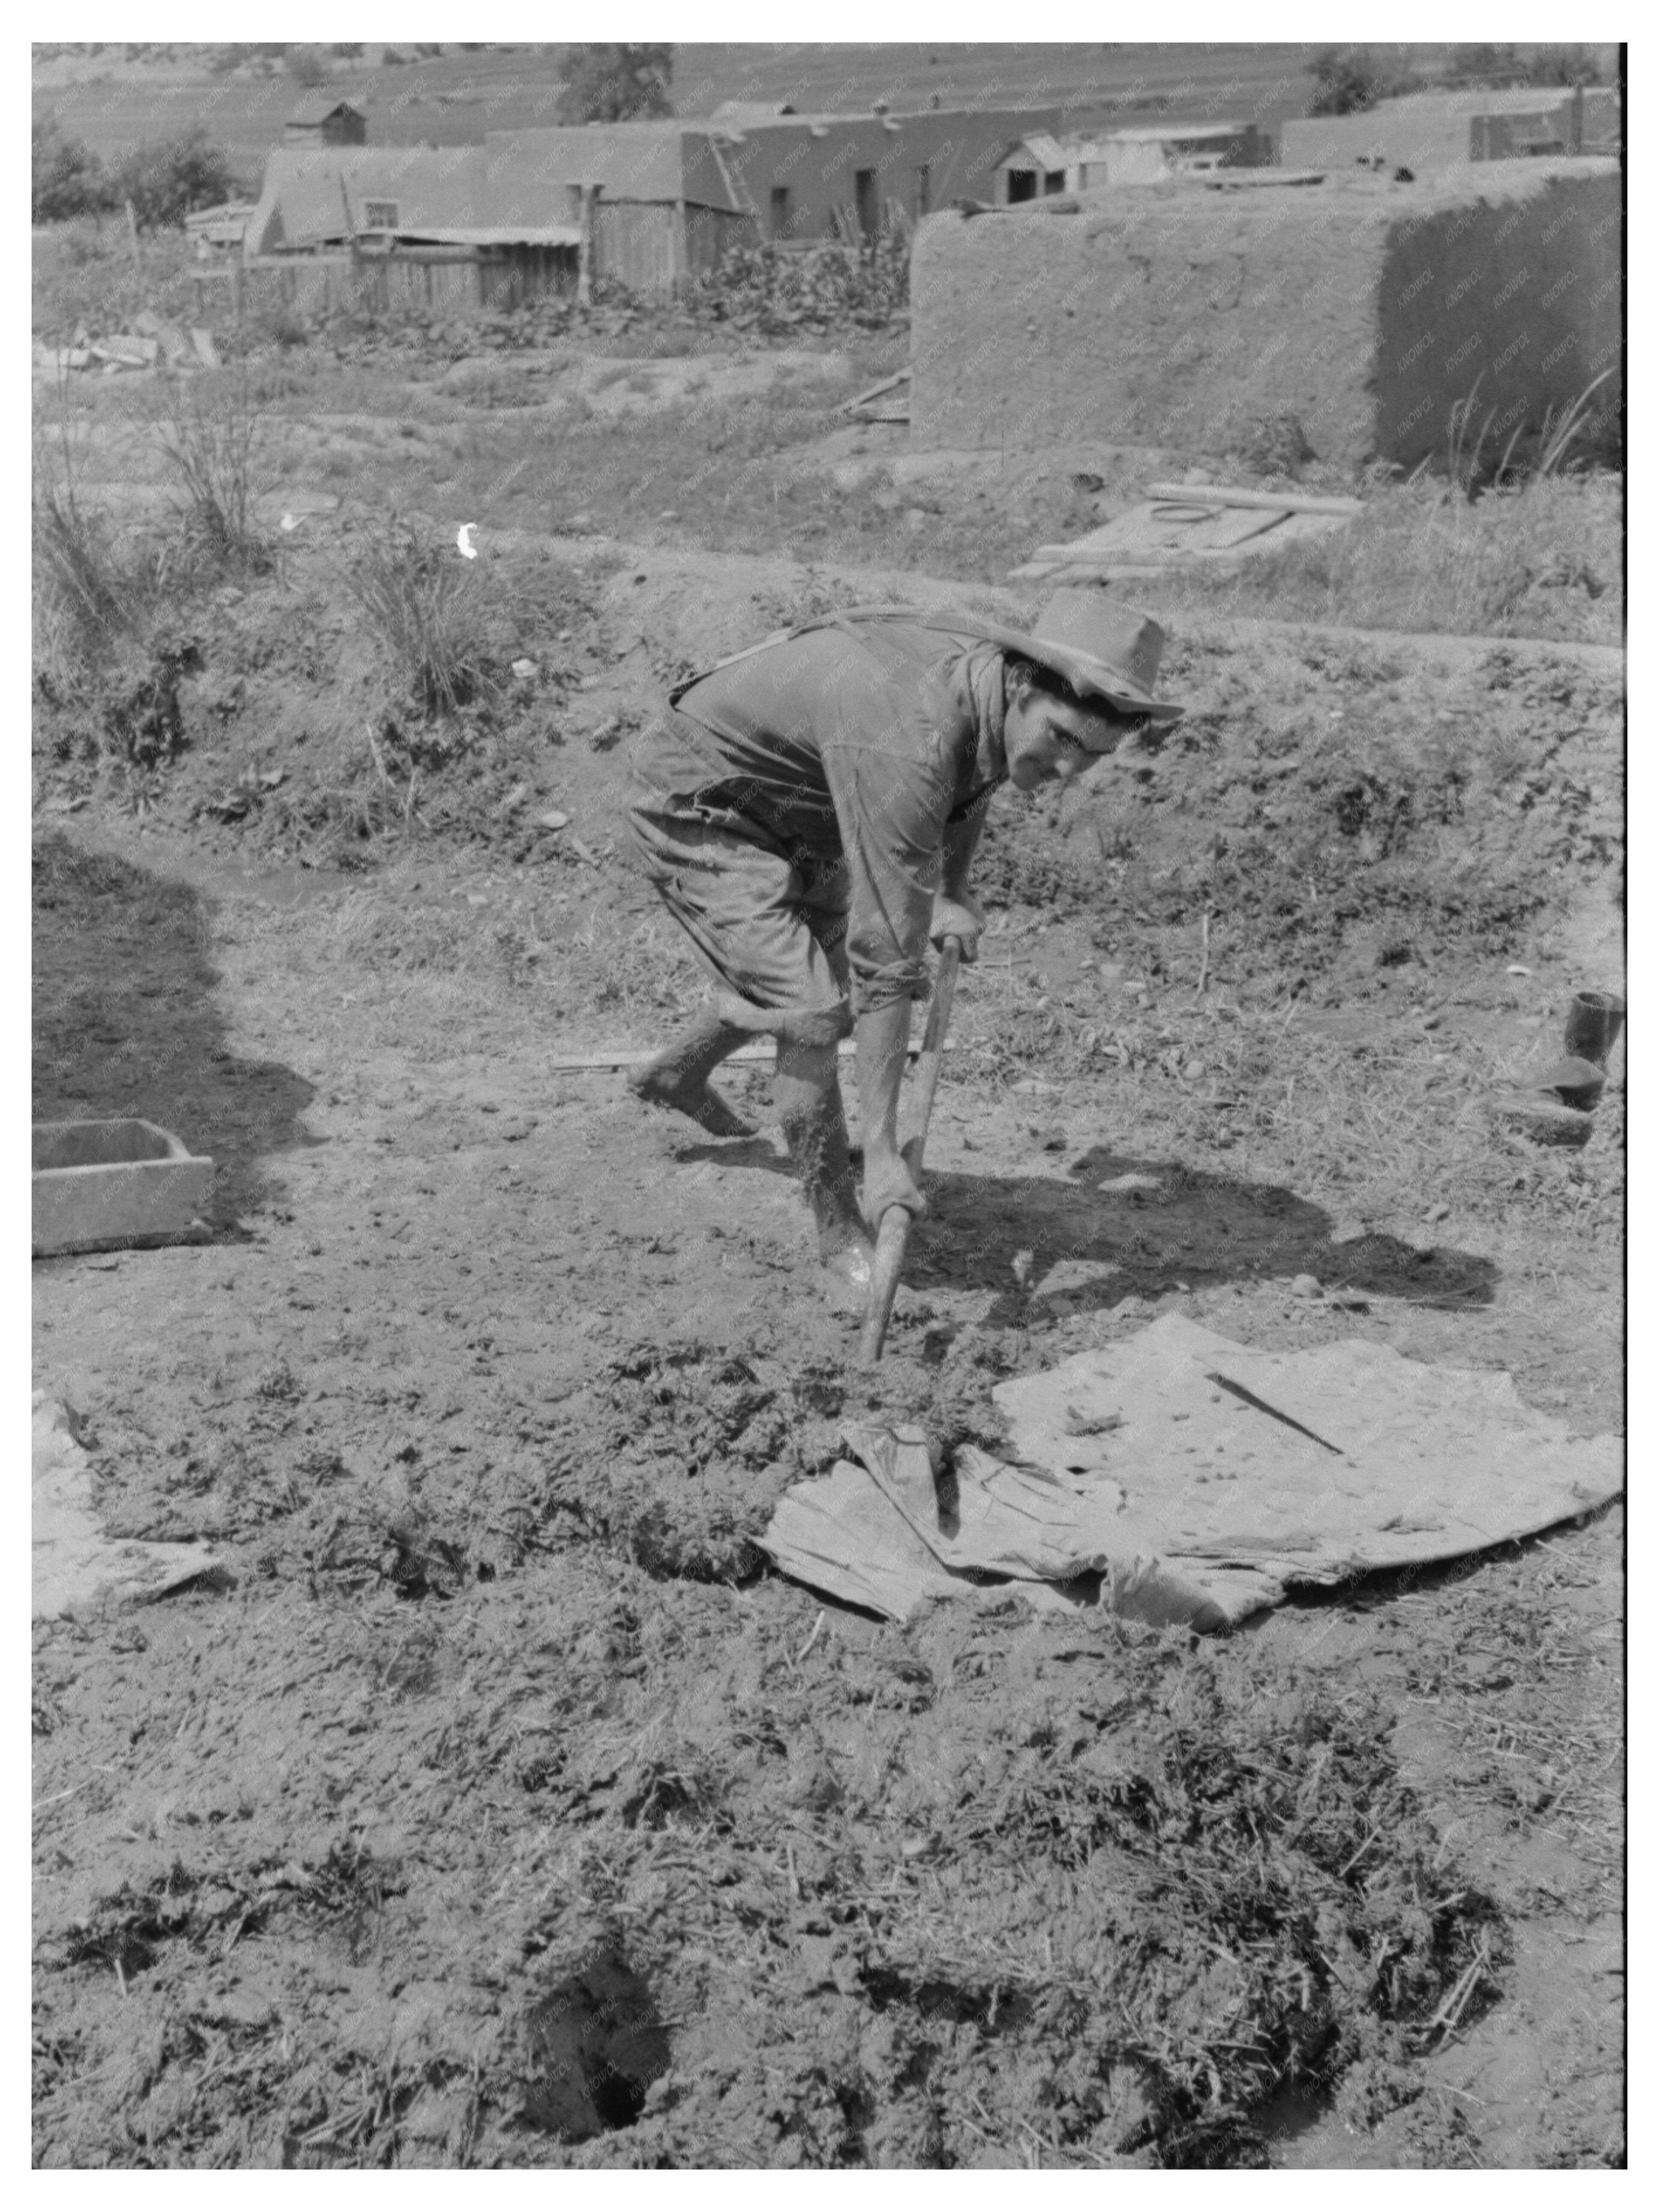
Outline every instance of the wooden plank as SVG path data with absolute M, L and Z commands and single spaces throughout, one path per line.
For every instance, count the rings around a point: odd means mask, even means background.
M 644 1066 L 658 1057 L 658 1049 L 623 1048 L 584 1054 L 556 1055 L 545 1064 L 556 1072 L 604 1071 Z M 775 1051 L 775 1042 L 769 1039 L 739 1048 L 720 1064 L 728 1066 L 769 1063 Z M 855 1052 L 854 1040 L 848 1038 L 840 1042 L 837 1049 L 840 1057 L 852 1057 Z M 907 1056 L 914 1060 L 921 1051 L 921 1042 L 913 1038 L 907 1042 Z M 946 1039 L 944 1049 L 954 1049 L 955 1039 Z
M 862 407 L 896 389 L 900 384 L 908 382 L 911 375 L 911 369 L 907 366 L 844 403 L 844 410 L 848 411 Z
M 1155 483 L 1146 488 L 1144 497 L 1156 501 L 1196 507 L 1249 507 L 1281 509 L 1286 512 L 1357 516 L 1364 511 L 1359 500 L 1340 495 L 1318 495 L 1220 485 Z
M 1073 578 L 1106 582 L 1120 579 L 1165 578 L 1172 568 L 1180 565 L 1180 556 L 1174 556 L 1168 561 L 1157 565 L 1146 565 L 1144 561 L 1130 562 L 1098 556 L 1080 559 L 1027 563 L 1009 572 L 1010 580 L 1048 580 Z

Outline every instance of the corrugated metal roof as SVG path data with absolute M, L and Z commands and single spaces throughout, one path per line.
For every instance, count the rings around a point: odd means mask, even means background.
M 1226 140 L 1243 136 L 1248 126 L 1241 123 L 1188 124 L 1175 122 L 1158 126 L 1136 126 L 1106 134 L 1103 138 L 1092 142 L 1091 151 L 1115 143 L 1183 143 L 1215 140 Z
M 456 227 L 421 226 L 416 228 L 400 222 L 396 234 L 412 242 L 486 246 L 526 246 L 580 248 L 583 234 L 579 226 L 565 224 L 537 227 L 524 225 Z

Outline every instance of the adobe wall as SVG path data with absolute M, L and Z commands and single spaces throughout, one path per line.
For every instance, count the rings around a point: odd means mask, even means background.
M 912 443 L 922 447 L 1027 447 L 1099 441 L 1222 452 L 1251 419 L 1295 412 L 1320 457 L 1357 462 L 1370 450 L 1376 296 L 1395 202 L 1369 176 L 1341 187 L 1213 191 L 1184 180 L 1116 189 L 1085 198 L 1079 214 L 942 215 L 920 225 L 912 264 Z
M 1609 451 L 1616 445 L 1622 403 L 1622 212 L 1620 176 L 1606 162 L 1522 161 L 1479 164 L 1466 173 L 1461 192 L 1394 226 L 1377 307 L 1378 331 L 1373 389 L 1378 452 L 1408 468 L 1446 451 L 1448 418 L 1453 406 L 1473 393 L 1470 437 L 1491 417 L 1487 435 L 1501 448 L 1514 428 L 1539 428 L 1552 409 L 1558 419 L 1603 371 L 1613 372 L 1591 403 L 1604 427 L 1584 440 L 1583 452 Z
M 1619 180 L 1602 163 L 1527 161 L 1466 166 L 1442 182 L 1403 186 L 1364 172 L 1315 186 L 1215 191 L 1184 179 L 1086 198 L 1079 214 L 943 215 L 920 226 L 912 270 L 912 442 L 920 447 L 1027 448 L 1060 443 L 1130 443 L 1224 453 L 1257 422 L 1295 414 L 1319 459 L 1354 468 L 1378 457 L 1412 464 L 1444 451 L 1449 412 L 1480 380 L 1476 411 L 1522 410 L 1508 425 L 1571 404 L 1619 343 Z

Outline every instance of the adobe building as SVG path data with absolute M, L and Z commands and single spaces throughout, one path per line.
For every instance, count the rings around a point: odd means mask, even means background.
M 781 243 L 872 238 L 897 218 L 913 223 L 961 198 L 985 202 L 1011 195 L 996 182 L 1011 152 L 1045 133 L 1049 145 L 1059 120 L 1058 109 L 1010 106 L 760 117 L 680 125 L 686 133 L 705 132 L 740 204 L 752 216 L 759 238 Z
M 1462 165 L 1438 181 L 1402 185 L 1366 169 L 1308 185 L 1269 169 L 1191 178 L 980 216 L 938 215 L 920 228 L 912 264 L 912 442 L 921 448 L 1016 448 L 1117 442 L 1225 454 L 1262 422 L 1294 414 L 1319 459 L 1354 469 L 1380 459 L 1407 468 L 1444 455 L 1452 410 L 1471 402 L 1470 440 L 1485 422 L 1497 446 L 1561 414 L 1606 372 L 1594 403 L 1608 442 L 1616 442 L 1622 399 L 1621 177 L 1604 161 L 1528 159 Z
M 1586 88 L 1581 92 L 1534 88 L 1493 91 L 1426 92 L 1384 100 L 1360 113 L 1287 118 L 1281 127 L 1278 157 L 1283 167 L 1346 169 L 1365 164 L 1392 171 L 1404 167 L 1420 178 L 1437 176 L 1474 161 L 1618 151 L 1620 103 L 1615 88 Z
M 988 199 L 1004 158 L 1053 115 L 1036 110 L 931 110 L 918 114 L 787 115 L 750 108 L 698 124 L 669 119 L 488 133 L 482 145 L 436 148 L 279 148 L 269 157 L 258 205 L 246 233 L 247 258 L 319 252 L 371 235 L 405 246 L 473 242 L 493 250 L 520 244 L 559 248 L 558 234 L 589 227 L 589 270 L 646 293 L 662 294 L 710 268 L 729 246 L 866 240 L 959 199 Z
M 1202 125 L 1177 124 L 1130 128 L 1067 144 L 1067 189 L 1077 192 L 1102 187 L 1154 183 L 1176 175 L 1203 173 L 1219 168 L 1265 166 L 1272 161 L 1273 148 L 1267 135 L 1254 125 L 1223 122 Z

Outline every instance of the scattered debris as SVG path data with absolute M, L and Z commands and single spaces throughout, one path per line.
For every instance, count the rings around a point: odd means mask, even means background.
M 910 418 L 908 392 L 912 370 L 907 366 L 843 404 L 839 411 L 860 421 L 908 423 Z M 904 398 L 901 400 L 890 400 L 884 406 L 875 404 L 903 387 Z
M 77 1437 L 78 1419 L 64 1402 L 36 1391 L 32 1404 L 32 1613 L 33 1619 L 56 1618 L 76 1607 L 113 1597 L 151 1600 L 217 1570 L 214 1555 L 199 1545 L 151 1542 L 107 1538 L 94 1511 L 91 1464 Z

